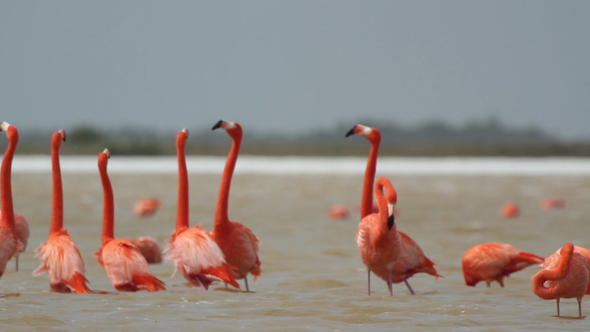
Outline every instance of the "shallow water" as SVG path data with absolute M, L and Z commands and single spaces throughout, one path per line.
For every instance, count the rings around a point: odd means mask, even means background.
M 234 330 L 345 331 L 349 330 L 378 331 L 388 330 L 469 331 L 534 331 L 564 329 L 570 331 L 589 331 L 590 320 L 555 318 L 555 302 L 541 300 L 531 290 L 530 278 L 538 270 L 531 266 L 507 279 L 505 289 L 494 283 L 490 289 L 480 283 L 474 288 L 465 286 L 461 269 L 461 257 L 468 248 L 479 243 L 496 241 L 508 243 L 546 257 L 567 241 L 589 248 L 590 176 L 583 174 L 549 176 L 482 173 L 465 175 L 446 175 L 442 174 L 412 175 L 378 171 L 391 179 L 398 192 L 398 228 L 414 238 L 444 277 L 437 280 L 422 273 L 409 280 L 417 294 L 412 297 L 403 283 L 394 285 L 394 297 L 390 296 L 385 282 L 373 276 L 371 297 L 366 294 L 366 270 L 359 257 L 354 238 L 359 216 L 357 211 L 362 185 L 362 170 L 333 175 L 312 173 L 268 174 L 241 172 L 233 177 L 229 217 L 250 227 L 262 241 L 260 251 L 263 273 L 256 283 L 250 279 L 250 293 L 227 290 L 221 284 L 213 285 L 209 291 L 187 286 L 181 275 L 172 278 L 172 263 L 151 265 L 152 271 L 167 284 L 168 291 L 95 295 L 59 294 L 49 292 L 48 275 L 34 277 L 30 274 L 39 264 L 33 249 L 47 239 L 51 207 L 51 175 L 44 171 L 20 173 L 15 163 L 13 181 L 15 211 L 24 215 L 32 227 L 27 251 L 21 255 L 19 273 L 5 273 L 0 282 L 0 330 L 20 331 L 141 330 L 149 331 Z M 134 238 L 144 234 L 156 237 L 164 244 L 175 224 L 177 176 L 172 172 L 128 172 L 124 170 L 111 174 L 115 196 L 116 236 Z M 64 171 L 65 225 L 82 252 L 92 289 L 115 291 L 105 272 L 94 260 L 94 253 L 100 245 L 102 209 L 102 189 L 98 173 Z M 189 166 L 191 224 L 199 223 L 211 230 L 220 177 L 218 173 L 192 172 Z M 132 216 L 131 207 L 137 198 L 158 195 L 162 200 L 161 209 L 152 217 L 141 219 Z M 327 217 L 327 209 L 334 203 L 345 203 L 352 211 L 347 220 L 332 220 Z M 520 218 L 502 219 L 498 211 L 505 201 L 517 201 L 521 208 Z M 547 196 L 561 197 L 568 203 L 565 209 L 548 211 L 540 209 L 540 201 Z M 563 299 L 560 312 L 566 316 L 577 316 L 577 302 L 573 299 Z M 583 304 L 583 314 L 590 312 L 589 297 Z M 113 155 L 109 166 L 115 169 L 120 161 Z M 15 269 L 11 260 L 7 270 Z

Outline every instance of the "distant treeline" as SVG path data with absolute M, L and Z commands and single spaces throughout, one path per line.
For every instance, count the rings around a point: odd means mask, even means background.
M 401 126 L 394 123 L 367 119 L 357 122 L 378 128 L 383 136 L 379 155 L 386 156 L 590 156 L 590 141 L 570 142 L 563 142 L 534 127 L 516 129 L 508 128 L 494 117 L 480 122 L 472 122 L 460 127 L 456 127 L 440 122 L 429 122 L 413 127 Z M 368 141 L 359 137 L 344 137 L 352 125 L 337 124 L 330 128 L 319 129 L 298 136 L 275 134 L 260 135 L 245 130 L 241 153 L 253 155 L 351 156 L 365 156 L 368 152 Z M 114 131 L 105 131 L 89 125 L 82 125 L 67 132 L 67 143 L 62 145 L 62 154 L 72 154 L 76 155 L 95 154 L 108 147 L 114 155 L 175 155 L 175 132 L 165 134 L 154 130 L 131 128 L 124 128 Z M 224 133 L 214 133 L 204 129 L 200 131 L 191 131 L 186 149 L 188 154 L 209 155 L 226 155 L 232 140 Z M 36 132 L 21 136 L 18 153 L 33 154 L 49 154 L 49 133 Z

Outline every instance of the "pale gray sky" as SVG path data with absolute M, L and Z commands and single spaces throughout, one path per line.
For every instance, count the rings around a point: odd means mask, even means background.
M 0 121 L 8 121 L 22 128 L 70 128 L 81 122 L 101 126 L 137 125 L 173 130 L 184 127 L 199 129 L 212 126 L 220 118 L 240 122 L 247 131 L 281 131 L 293 133 L 338 123 L 354 125 L 359 118 L 371 118 L 411 125 L 430 119 L 440 119 L 455 125 L 496 115 L 504 122 L 515 126 L 535 125 L 562 138 L 590 138 L 590 1 L 335 1 L 160 1 L 138 0 L 112 1 L 37 1 L 0 0 Z

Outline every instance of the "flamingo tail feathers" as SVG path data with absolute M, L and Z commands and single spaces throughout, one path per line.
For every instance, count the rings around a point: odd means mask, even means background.
M 164 282 L 152 275 L 133 275 L 133 283 L 139 286 L 139 288 L 144 288 L 150 291 L 166 290 Z
M 210 275 L 218 278 L 222 281 L 232 285 L 236 288 L 240 289 L 240 284 L 235 280 L 230 264 L 224 263 L 223 265 L 215 267 L 209 267 L 201 271 L 200 275 Z M 204 283 L 203 284 L 206 290 L 211 281 L 208 277 L 207 279 L 209 282 L 206 287 Z
M 534 254 L 527 252 L 520 252 L 516 257 L 516 259 L 521 261 L 533 263 L 543 263 L 544 259 L 544 258 Z
M 86 279 L 84 275 L 83 275 L 78 272 L 75 272 L 71 279 L 67 281 L 68 286 L 76 293 L 81 294 L 87 294 L 92 291 L 88 288 L 87 284 L 88 280 Z

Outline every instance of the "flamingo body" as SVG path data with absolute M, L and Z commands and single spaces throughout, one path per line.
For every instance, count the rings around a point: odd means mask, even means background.
M 471 248 L 463 255 L 462 264 L 465 281 L 467 286 L 474 286 L 481 281 L 485 281 L 490 286 L 491 281 L 496 281 L 504 288 L 504 278 L 531 265 L 542 263 L 544 258 L 528 252 L 523 251 L 511 245 L 503 243 L 484 243 Z
M 555 253 L 545 259 L 544 266 L 546 266 L 550 268 L 554 268 L 558 265 L 559 261 L 561 258 L 561 248 L 558 248 Z M 574 244 L 574 252 L 582 254 L 586 259 L 590 267 L 590 250 L 587 249 L 583 247 L 575 246 Z M 585 294 L 590 294 L 590 281 L 586 290 Z
M 148 236 L 142 236 L 132 241 L 137 246 L 144 257 L 149 264 L 158 264 L 162 262 L 162 249 L 160 245 L 156 239 L 152 237 Z
M 10 259 L 17 256 L 22 251 L 24 246 L 16 236 L 14 232 L 11 228 L 5 227 L 0 227 L 0 278 L 5 271 L 7 263 Z
M 32 274 L 38 275 L 44 272 L 48 272 L 50 279 L 50 286 L 52 290 L 59 292 L 73 292 L 81 294 L 88 294 L 90 291 L 86 284 L 88 282 L 85 276 L 85 268 L 84 263 L 78 248 L 71 239 L 67 230 L 63 229 L 57 232 L 51 233 L 47 242 L 42 243 L 36 251 L 38 256 L 43 264 Z
M 579 316 L 581 316 L 581 301 L 587 289 L 590 278 L 589 265 L 587 259 L 581 254 L 574 251 L 574 246 L 570 243 L 566 243 L 561 249 L 559 253 L 554 253 L 544 262 L 542 270 L 535 274 L 532 278 L 532 284 L 533 292 L 542 299 L 555 299 L 557 303 L 557 315 L 560 316 L 559 306 L 560 298 L 576 298 L 579 306 Z
M 28 240 L 30 235 L 29 225 L 26 219 L 21 215 L 17 213 L 14 213 L 14 231 L 16 236 L 20 241 L 23 245 L 19 250 L 16 256 L 15 255 L 16 261 L 16 271 L 18 271 L 18 257 L 20 253 L 25 252 L 28 244 Z M 0 219 L 2 215 L 2 210 L 0 210 Z

